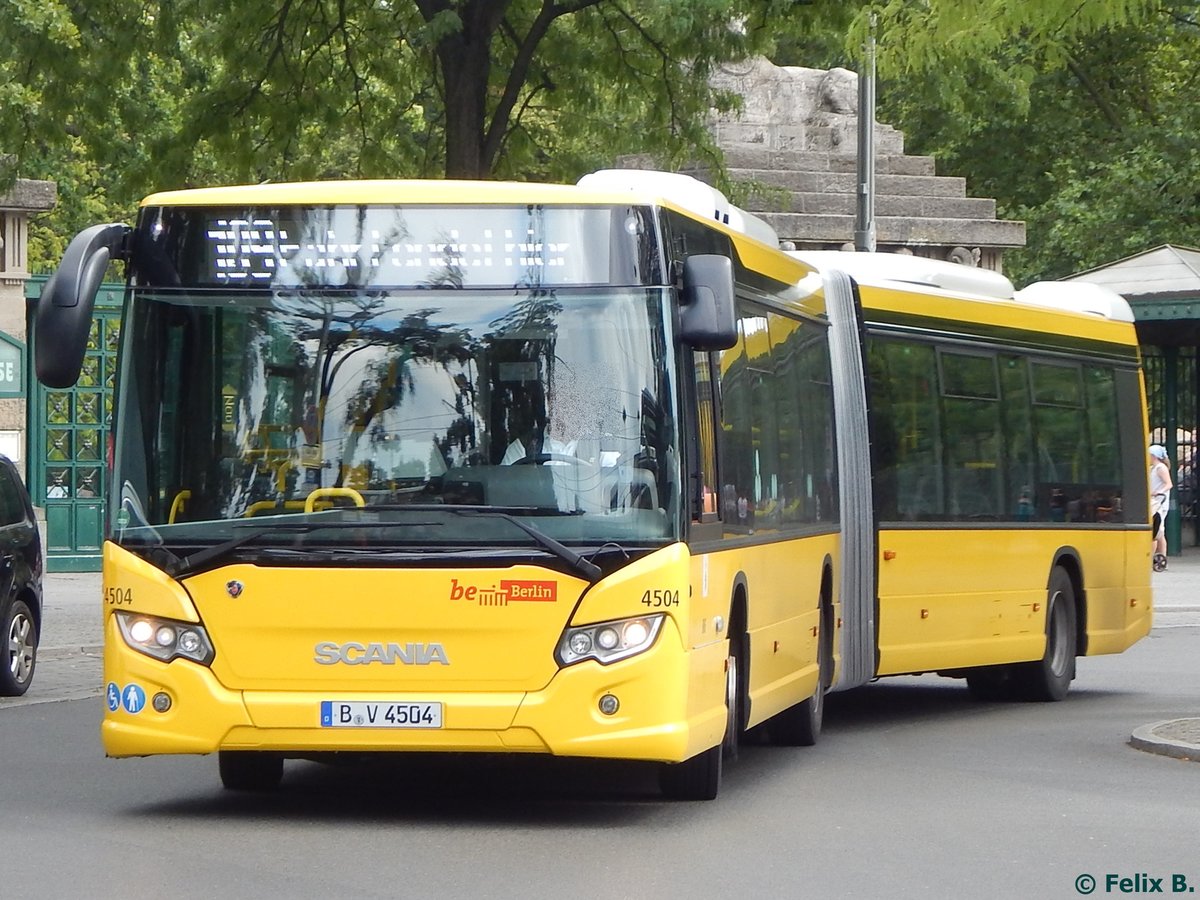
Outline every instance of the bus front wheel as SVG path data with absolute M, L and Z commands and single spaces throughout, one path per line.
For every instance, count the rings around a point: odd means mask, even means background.
M 280 784 L 283 772 L 283 757 L 277 754 L 258 751 L 223 751 L 218 754 L 220 778 L 225 789 L 239 791 L 274 791 Z
M 726 725 L 723 740 L 718 744 L 683 762 L 662 764 L 659 774 L 660 789 L 666 798 L 678 800 L 712 800 L 717 796 L 722 778 L 724 757 L 735 759 L 739 738 L 744 726 L 742 665 L 744 643 L 740 636 L 731 637 L 725 671 Z

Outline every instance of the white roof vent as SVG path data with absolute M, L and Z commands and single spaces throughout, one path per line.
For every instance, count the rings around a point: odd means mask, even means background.
M 779 247 L 779 240 L 778 235 L 774 228 L 761 218 L 734 206 L 729 206 L 728 223 L 734 230 L 747 235 L 774 247 Z
M 1016 301 L 1033 305 L 1093 314 L 1117 321 L 1135 322 L 1130 304 L 1119 294 L 1105 286 L 1079 281 L 1066 282 L 1056 281 L 1035 282 L 1016 292 Z
M 721 191 L 689 175 L 651 170 L 625 169 L 605 169 L 585 175 L 576 182 L 579 187 L 594 191 L 633 192 L 646 197 L 665 200 L 709 220 L 724 224 L 735 230 L 775 247 L 779 245 L 778 234 L 764 220 L 732 205 Z
M 1013 285 L 1005 276 L 991 270 L 950 262 L 903 254 L 879 252 L 813 251 L 791 251 L 790 255 L 813 267 L 824 270 L 835 269 L 843 271 L 859 283 L 874 285 L 917 285 L 991 299 L 1011 300 L 1014 295 Z

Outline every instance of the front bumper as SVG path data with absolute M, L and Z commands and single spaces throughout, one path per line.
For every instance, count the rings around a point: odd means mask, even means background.
M 590 661 L 560 669 L 542 690 L 523 692 L 450 691 L 346 691 L 333 685 L 326 691 L 232 690 L 222 685 L 211 669 L 182 659 L 165 664 L 127 647 L 110 618 L 105 651 L 105 675 L 109 699 L 101 730 L 106 754 L 117 757 L 169 754 L 204 754 L 222 750 L 264 750 L 297 755 L 334 751 L 387 752 L 525 752 L 635 760 L 682 761 L 720 742 L 725 727 L 723 641 L 686 651 L 673 620 L 668 619 L 654 646 L 640 655 L 606 666 Z M 444 704 L 442 729 L 321 728 L 319 710 L 324 700 L 396 702 L 434 701 Z M 611 716 L 600 712 L 600 698 L 609 694 L 617 698 L 620 707 Z M 160 692 L 170 698 L 170 709 L 158 713 L 152 701 Z M 125 697 L 145 698 L 128 704 Z

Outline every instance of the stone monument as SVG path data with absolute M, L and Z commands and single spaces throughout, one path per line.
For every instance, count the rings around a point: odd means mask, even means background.
M 740 111 L 712 115 L 711 130 L 723 156 L 740 205 L 767 221 L 782 239 L 803 250 L 853 249 L 857 179 L 858 75 L 843 68 L 825 70 L 775 65 L 763 57 L 725 66 L 713 80 L 713 86 L 743 98 Z M 903 134 L 890 125 L 875 124 L 875 218 L 877 250 L 950 260 L 1000 271 L 1003 250 L 1025 246 L 1024 222 L 997 220 L 995 200 L 967 197 L 965 178 L 937 176 L 933 157 L 905 155 Z M 712 173 L 698 166 L 684 171 L 712 184 Z

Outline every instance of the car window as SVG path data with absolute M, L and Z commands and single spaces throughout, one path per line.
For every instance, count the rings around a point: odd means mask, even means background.
M 6 469 L 0 469 L 0 527 L 17 523 L 23 520 L 25 516 L 24 503 L 22 497 L 23 489 L 16 481 L 12 473 Z

